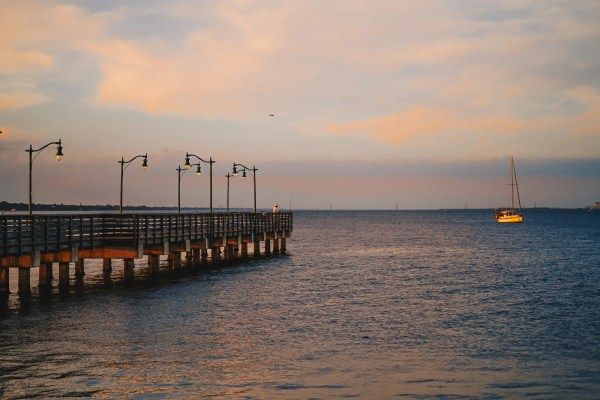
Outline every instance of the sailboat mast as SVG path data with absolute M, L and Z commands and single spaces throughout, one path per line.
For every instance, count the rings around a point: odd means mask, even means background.
M 519 190 L 518 185 L 516 173 L 516 170 L 514 166 L 514 159 L 513 161 L 513 172 L 516 189 L 517 193 L 519 208 L 519 212 L 521 212 L 521 206 Z
M 515 207 L 514 206 L 514 161 L 512 155 L 511 158 L 510 168 L 511 182 L 511 208 L 513 211 Z

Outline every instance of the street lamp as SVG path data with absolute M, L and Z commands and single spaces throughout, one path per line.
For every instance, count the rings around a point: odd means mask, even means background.
M 32 172 L 33 162 L 37 157 L 41 151 L 48 147 L 48 146 L 56 144 L 57 145 L 57 149 L 55 157 L 56 157 L 57 161 L 61 161 L 63 157 L 61 138 L 59 141 L 51 142 L 38 149 L 34 149 L 30 143 L 29 149 L 24 150 L 29 153 L 29 195 L 28 204 L 29 204 L 28 208 L 29 214 L 32 214 Z M 36 153 L 35 157 L 32 153 Z
M 253 176 L 254 198 L 254 213 L 258 212 L 257 211 L 256 200 L 256 172 L 259 170 L 254 166 L 251 168 L 245 166 L 245 165 L 237 163 L 233 163 L 232 175 L 235 176 L 238 174 L 238 168 L 236 167 L 241 167 L 242 177 L 242 178 L 246 178 L 246 173 L 247 171 L 251 172 Z
M 148 158 L 147 153 L 143 155 L 140 154 L 134 157 L 127 161 L 123 158 L 117 162 L 121 165 L 121 171 L 120 178 L 121 176 L 120 185 L 120 213 L 123 214 L 123 183 L 124 173 L 127 168 L 131 162 L 138 158 L 143 158 L 142 165 L 143 170 L 146 170 L 148 167 Z
M 181 179 L 182 177 L 188 169 L 189 168 L 181 168 L 181 166 L 177 166 L 179 167 L 175 170 L 178 171 L 178 213 L 182 212 L 181 211 Z M 196 174 L 201 176 L 201 168 L 199 163 L 195 163 L 197 164 L 192 164 L 189 166 L 197 166 Z
M 209 160 L 205 160 L 197 155 L 186 152 L 184 167 L 186 169 L 190 168 L 193 165 L 198 165 L 196 164 L 190 164 L 190 157 L 194 157 L 201 162 L 209 165 L 209 171 L 210 193 L 209 192 L 210 199 L 210 213 L 213 214 L 213 164 L 216 162 L 210 156 Z M 200 166 L 198 166 L 197 174 L 201 174 Z

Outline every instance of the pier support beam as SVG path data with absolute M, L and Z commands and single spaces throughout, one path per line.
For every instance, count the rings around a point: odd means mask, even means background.
M 53 264 L 50 262 L 41 262 L 39 269 L 39 277 L 38 288 L 40 292 L 48 291 L 51 287 L 51 283 L 52 279 L 51 276 Z
M 231 261 L 235 259 L 234 245 L 227 245 L 225 247 L 224 245 L 225 254 L 225 258 L 227 261 Z
M 207 262 L 208 258 L 208 250 L 206 249 L 201 249 L 200 252 L 201 258 L 201 262 L 203 263 Z
M 219 253 L 220 253 L 220 249 L 218 248 L 212 248 L 210 249 L 211 255 L 211 262 L 216 263 L 214 262 L 218 262 L 220 258 Z
M 192 249 L 192 265 L 193 267 L 197 267 L 200 265 L 201 259 L 200 253 L 200 249 Z
M 30 281 L 30 268 L 19 268 L 18 273 L 18 293 L 20 297 L 26 297 L 30 296 L 31 292 Z
M 241 257 L 246 258 L 248 255 L 248 243 L 244 242 L 241 245 Z
M 125 284 L 129 284 L 133 283 L 134 279 L 134 259 L 128 258 L 124 260 L 124 265 L 123 280 Z
M 59 262 L 59 290 L 62 292 L 68 292 L 69 290 L 69 276 L 70 264 L 67 262 Z
M 9 287 L 10 289 L 9 282 L 10 284 L 9 275 L 9 268 L 0 268 L 0 296 L 5 296 L 9 294 Z
M 105 277 L 106 278 L 110 278 L 110 276 L 112 272 L 112 259 L 108 258 L 104 258 L 103 261 L 103 273 Z
M 150 254 L 152 255 L 148 255 L 148 264 L 150 272 L 150 276 L 151 278 L 155 278 L 159 276 L 159 255 L 154 255 Z
M 274 254 L 278 254 L 279 252 L 279 239 L 275 238 L 274 240 L 273 238 L 273 250 L 272 250 Z
M 175 271 L 180 269 L 181 267 L 181 253 L 179 252 L 169 252 L 168 261 L 168 269 L 171 271 Z
M 260 242 L 258 241 L 254 241 L 253 244 L 253 255 L 256 257 L 260 256 Z
M 286 253 L 286 240 L 285 236 L 281 238 L 280 248 L 280 252 L 283 254 Z
M 76 278 L 81 278 L 85 275 L 84 266 L 84 260 L 82 257 L 75 262 L 75 274 Z
M 270 255 L 271 253 L 271 241 L 270 239 L 266 239 L 264 243 L 264 254 L 266 255 Z
M 188 268 L 193 266 L 193 250 L 191 250 L 185 252 L 185 266 L 188 267 Z

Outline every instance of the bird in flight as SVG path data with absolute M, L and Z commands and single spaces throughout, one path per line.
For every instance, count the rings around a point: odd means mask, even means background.
M 274 114 L 269 114 L 269 117 L 274 117 Z

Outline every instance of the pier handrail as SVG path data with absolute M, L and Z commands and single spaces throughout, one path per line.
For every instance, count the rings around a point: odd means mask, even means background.
M 293 214 L 289 212 L 259 214 L 244 212 L 231 212 L 229 213 L 137 213 L 127 214 L 70 214 L 0 215 L 0 257 L 18 256 L 32 254 L 37 251 L 44 253 L 65 250 L 70 250 L 74 248 L 85 249 L 110 245 L 119 246 L 157 245 L 166 242 L 183 242 L 187 240 L 199 240 L 277 232 L 282 231 L 289 232 L 293 231 Z

